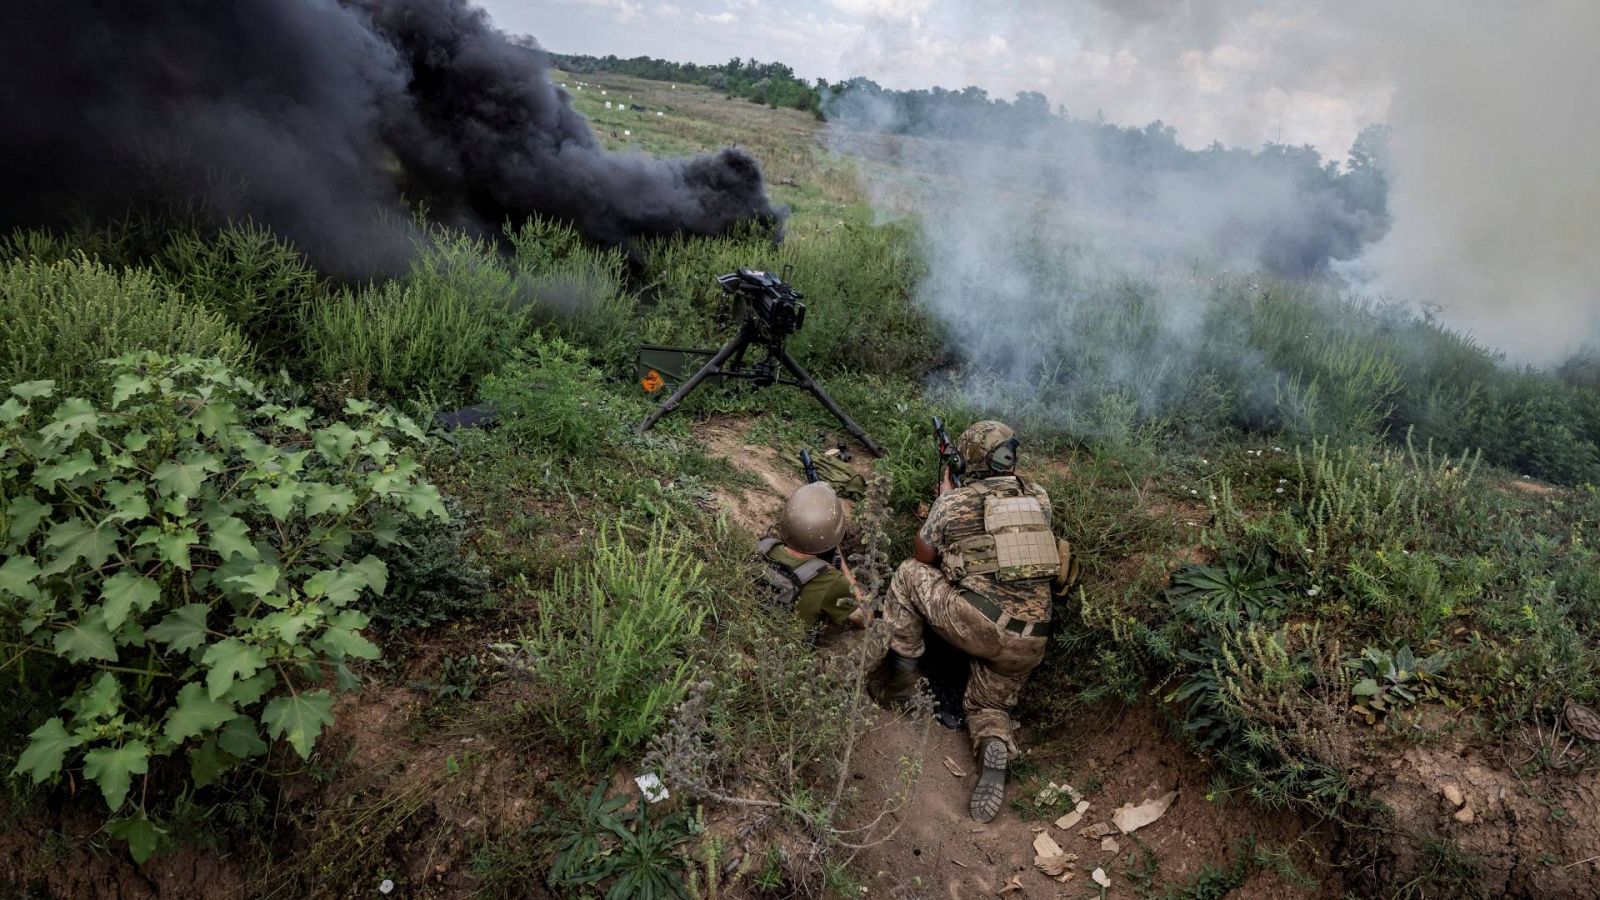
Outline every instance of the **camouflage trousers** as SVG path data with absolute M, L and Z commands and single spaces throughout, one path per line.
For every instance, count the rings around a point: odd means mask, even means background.
M 931 627 L 940 637 L 970 657 L 970 674 L 963 700 L 969 733 L 975 753 L 981 738 L 993 737 L 1003 740 L 1015 755 L 1017 748 L 1012 734 L 1010 712 L 1028 675 L 1044 659 L 1047 636 L 1023 637 L 1001 629 L 968 601 L 962 591 L 950 583 L 939 569 L 910 559 L 899 566 L 889 588 L 884 615 L 891 630 L 889 649 L 903 657 L 918 658 L 924 654 L 924 627 Z

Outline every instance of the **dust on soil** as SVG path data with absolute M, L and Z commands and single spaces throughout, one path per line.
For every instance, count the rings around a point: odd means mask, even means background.
M 1473 862 L 1468 873 L 1484 897 L 1600 898 L 1600 773 L 1559 751 L 1566 740 L 1554 734 L 1531 735 L 1522 756 L 1547 751 L 1554 762 L 1577 764 L 1573 772 L 1544 770 L 1520 778 L 1516 773 L 1525 761 L 1485 759 L 1478 750 L 1459 743 L 1411 747 L 1390 762 L 1388 773 L 1373 772 L 1368 789 L 1393 812 L 1395 825 L 1414 834 L 1435 835 L 1453 840 Z M 1374 886 L 1393 879 L 1393 875 L 1444 868 L 1443 860 L 1424 858 L 1425 847 L 1402 844 L 1386 848 L 1394 853 L 1373 875 Z M 1555 742 L 1541 751 L 1540 741 Z
M 1270 872 L 1261 871 L 1227 896 L 1231 898 L 1341 897 L 1337 878 L 1329 878 L 1328 852 L 1333 840 L 1332 828 L 1290 813 L 1267 811 L 1241 800 L 1207 801 L 1206 795 L 1211 776 L 1208 766 L 1169 738 L 1152 707 L 1136 707 L 1081 741 L 1070 755 L 1054 763 L 1091 804 L 1071 830 L 1058 829 L 1051 820 L 1027 821 L 1009 804 L 993 822 L 982 825 L 969 818 L 966 801 L 977 776 L 967 735 L 936 726 L 930 732 L 922 771 L 911 787 L 909 805 L 895 817 L 901 826 L 889 841 L 861 852 L 855 864 L 871 896 L 917 898 L 993 897 L 1015 876 L 1022 889 L 1006 897 L 1080 897 L 1096 889 L 1088 877 L 1101 866 L 1113 882 L 1108 896 L 1128 896 L 1133 888 L 1126 872 L 1133 867 L 1158 885 L 1184 881 L 1207 864 L 1226 869 L 1241 841 L 1253 835 L 1262 844 L 1295 847 L 1294 863 L 1324 887 L 1299 890 Z M 922 728 L 905 717 L 887 717 L 861 740 L 851 765 L 856 795 L 855 818 L 869 819 L 891 801 L 901 757 L 915 752 Z M 1101 850 L 1101 839 L 1082 837 L 1080 829 L 1108 822 L 1121 804 L 1138 804 L 1176 789 L 1178 798 L 1159 820 L 1130 834 L 1113 833 L 1119 850 Z M 1066 852 L 1078 855 L 1073 877 L 1063 884 L 1035 869 L 1033 841 L 1042 830 Z M 1025 750 L 1035 738 L 1024 727 L 1017 738 Z M 1014 799 L 1019 785 L 1008 784 L 1007 801 Z

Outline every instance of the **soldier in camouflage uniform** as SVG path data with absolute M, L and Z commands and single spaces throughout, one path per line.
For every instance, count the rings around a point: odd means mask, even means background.
M 1050 532 L 1051 502 L 1043 487 L 1014 474 L 1017 443 L 1010 428 L 997 421 L 981 421 L 968 428 L 957 441 L 966 479 L 962 487 L 953 486 L 948 474 L 916 540 L 915 557 L 899 566 L 889 589 L 884 616 L 891 630 L 887 685 L 881 698 L 891 702 L 908 698 L 919 680 L 918 661 L 924 651 L 923 631 L 927 626 L 970 657 L 970 674 L 964 700 L 970 739 L 983 769 L 968 805 L 971 816 L 981 822 L 992 821 L 1001 806 L 1007 763 L 1016 753 L 1009 714 L 1028 675 L 1044 658 L 1055 587 L 1070 578 L 1070 550 Z

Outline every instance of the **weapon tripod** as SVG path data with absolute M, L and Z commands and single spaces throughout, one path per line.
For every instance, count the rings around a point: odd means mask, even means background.
M 767 329 L 762 328 L 754 316 L 745 316 L 738 334 L 717 351 L 682 348 L 644 346 L 638 351 L 642 382 L 648 390 L 653 382 L 658 389 L 664 379 L 658 367 L 648 365 L 646 357 L 651 354 L 677 354 L 683 357 L 710 356 L 709 360 L 684 382 L 637 427 L 637 434 L 647 431 L 662 417 L 673 410 L 706 379 L 736 378 L 751 381 L 758 387 L 780 384 L 801 388 L 809 393 L 875 456 L 883 456 L 883 450 L 827 393 L 822 387 L 785 349 L 782 339 L 771 336 Z M 745 354 L 754 345 L 767 353 L 765 360 L 746 367 Z M 781 377 L 777 371 L 779 364 L 791 377 Z

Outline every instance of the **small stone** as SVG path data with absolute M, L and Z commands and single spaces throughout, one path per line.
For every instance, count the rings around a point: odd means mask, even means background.
M 1120 851 L 1120 845 L 1114 837 L 1107 837 L 1101 840 L 1101 847 L 1102 851 L 1115 853 Z
M 1091 877 L 1094 881 L 1103 888 L 1108 888 L 1112 885 L 1109 877 L 1105 872 L 1103 868 L 1096 868 L 1093 872 Z
M 1442 787 L 1442 793 L 1445 799 L 1454 807 L 1459 808 L 1464 804 L 1465 800 L 1464 796 L 1460 788 L 1454 784 L 1447 784 Z
M 1470 807 L 1464 807 L 1456 812 L 1452 817 L 1458 822 L 1464 824 L 1472 824 L 1475 820 L 1475 814 L 1472 808 Z

